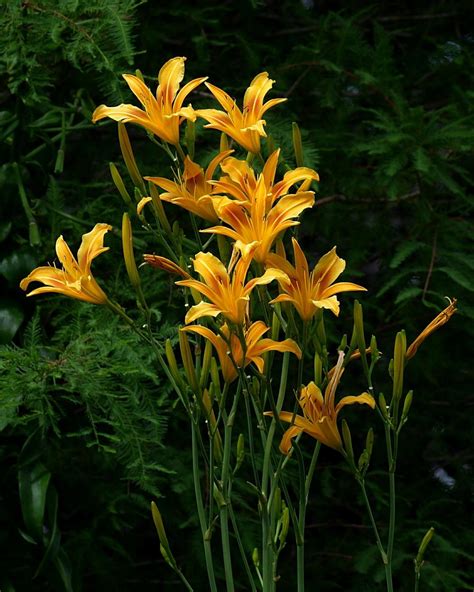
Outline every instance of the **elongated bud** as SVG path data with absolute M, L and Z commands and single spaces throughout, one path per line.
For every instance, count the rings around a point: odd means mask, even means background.
M 371 427 L 366 438 L 366 446 L 364 450 L 360 456 L 358 462 L 358 467 L 361 472 L 365 472 L 369 465 L 373 448 L 373 431 Z
M 342 432 L 345 450 L 350 459 L 354 460 L 354 455 L 350 430 L 346 420 L 344 418 L 342 421 Z
M 212 355 L 212 344 L 210 341 L 206 340 L 200 375 L 199 383 L 202 389 L 206 386 L 208 380 Z
M 194 365 L 190 346 L 188 338 L 186 332 L 179 330 L 179 343 L 183 364 L 188 382 L 188 383 L 195 394 L 199 393 L 199 385 L 197 379 Z
M 374 437 L 374 433 L 372 428 L 370 428 L 367 434 L 366 441 L 366 449 L 370 458 L 372 454 L 373 449 Z
M 425 339 L 435 331 L 449 321 L 449 320 L 456 311 L 457 301 L 455 298 L 451 299 L 447 298 L 450 304 L 434 318 L 408 347 L 406 351 L 406 359 L 407 361 L 415 355 L 418 349 Z
M 202 405 L 205 416 L 208 423 L 209 433 L 212 439 L 214 448 L 214 454 L 215 458 L 218 463 L 222 463 L 222 440 L 219 431 L 218 431 L 216 418 L 212 407 L 213 395 L 212 400 L 207 389 L 204 389 L 202 396 Z
M 166 534 L 163 523 L 161 515 L 157 506 L 153 500 L 151 503 L 151 508 L 153 520 L 159 537 L 160 543 L 160 551 L 163 557 L 168 564 L 174 569 L 176 568 L 176 562 L 171 552 Z
M 354 300 L 354 330 L 358 347 L 360 352 L 362 364 L 364 369 L 365 374 L 368 375 L 368 368 L 366 350 L 366 345 L 364 329 L 363 320 L 363 311 L 362 306 L 358 300 Z
M 222 394 L 221 389 L 219 371 L 218 366 L 215 357 L 212 357 L 211 361 L 210 370 L 212 384 L 213 390 L 217 399 L 219 404 L 221 399 Z
M 185 130 L 185 142 L 188 154 L 192 161 L 194 159 L 195 147 L 195 123 L 189 119 L 187 119 Z
M 380 358 L 380 353 L 378 349 L 376 337 L 372 335 L 370 343 L 370 351 L 372 360 L 375 362 Z
M 144 79 L 143 75 L 140 69 L 136 69 L 135 72 L 135 76 L 140 79 L 143 83 L 145 82 Z
M 213 493 L 214 499 L 219 508 L 220 509 L 224 508 L 227 505 L 224 497 L 222 493 L 217 486 L 215 482 L 213 485 Z
M 347 345 L 347 336 L 348 335 L 344 334 L 339 345 L 337 349 L 339 351 L 343 351 L 346 349 Z
M 132 285 L 136 291 L 141 291 L 141 283 L 134 255 L 133 244 L 133 238 L 130 219 L 127 213 L 124 213 L 122 220 L 122 244 L 125 263 L 128 276 Z
M 122 178 L 115 164 L 110 161 L 109 167 L 112 179 L 124 202 L 128 206 L 133 206 L 132 201 L 130 195 L 127 190 L 125 186 Z
M 316 327 L 317 347 L 320 346 L 321 352 L 323 351 L 327 341 L 324 323 L 323 309 L 318 309 L 316 313 L 316 317 L 317 323 Z
M 407 394 L 405 398 L 402 413 L 401 422 L 405 422 L 408 416 L 409 410 L 410 410 L 413 398 L 413 390 L 410 390 Z
M 221 133 L 220 140 L 220 144 L 219 151 L 222 152 L 229 150 L 229 144 L 227 135 L 225 133 Z
M 395 341 L 394 353 L 393 380 L 393 399 L 398 402 L 401 399 L 403 388 L 404 371 L 406 347 L 406 338 L 404 330 L 397 333 Z
M 293 146 L 295 157 L 297 167 L 303 167 L 304 165 L 303 147 L 300 128 L 296 122 L 292 122 L 292 132 Z
M 379 408 L 384 418 L 388 420 L 388 414 L 386 400 L 383 394 L 384 393 L 380 393 L 378 402 L 379 404 Z
M 259 559 L 259 552 L 257 547 L 255 547 L 252 553 L 252 559 L 254 566 L 258 569 L 260 564 Z
M 120 146 L 123 158 L 130 177 L 136 188 L 140 190 L 143 196 L 145 193 L 145 185 L 137 165 L 127 131 L 125 125 L 121 123 L 118 123 L 118 134 Z
M 275 141 L 272 135 L 270 134 L 269 133 L 266 139 L 266 144 L 268 151 L 269 154 L 272 154 L 276 149 Z
M 319 387 L 321 387 L 322 381 L 322 374 L 323 368 L 322 359 L 320 355 L 316 352 L 314 356 L 314 372 L 315 384 Z
M 238 437 L 237 446 L 236 463 L 235 472 L 239 469 L 242 464 L 245 457 L 245 440 L 244 436 L 241 432 Z
M 153 183 L 149 182 L 148 185 L 149 192 L 152 199 L 153 206 L 157 217 L 160 224 L 164 230 L 168 234 L 172 234 L 172 230 L 164 209 L 162 201 L 160 197 L 159 192 L 157 188 Z
M 434 535 L 435 531 L 434 527 L 431 527 L 424 536 L 420 545 L 418 551 L 415 561 L 416 566 L 420 568 L 423 563 L 424 555 L 428 546 L 432 539 Z
M 289 524 L 290 520 L 289 511 L 288 507 L 285 506 L 282 513 L 281 518 L 281 530 L 279 539 L 281 549 L 285 543 L 289 528 Z
M 389 363 L 388 372 L 391 379 L 393 380 L 394 376 L 394 362 L 393 358 L 392 358 Z
M 165 345 L 165 353 L 169 369 L 172 376 L 181 390 L 184 385 L 181 375 L 179 371 L 177 363 L 171 343 L 170 339 L 167 339 Z

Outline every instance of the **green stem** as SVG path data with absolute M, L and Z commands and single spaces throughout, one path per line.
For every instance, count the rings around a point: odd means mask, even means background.
M 250 584 L 252 592 L 257 592 L 254 580 L 245 552 L 240 535 L 240 534 L 235 516 L 232 506 L 232 504 L 229 504 L 229 514 L 232 524 L 235 536 L 236 536 L 237 542 L 239 549 L 244 565 L 245 570 L 249 579 Z
M 192 450 L 193 478 L 198 516 L 202 534 L 206 565 L 211 592 L 217 592 L 217 588 L 215 578 L 213 564 L 213 559 L 210 539 L 206 523 L 206 519 L 200 484 L 200 477 L 199 472 L 197 436 L 197 427 L 194 422 L 193 418 L 191 418 L 192 430 Z
M 375 536 L 377 546 L 381 555 L 385 567 L 387 564 L 387 555 L 385 552 L 375 520 L 373 514 L 370 502 L 368 498 L 365 486 L 365 482 L 363 478 L 359 478 L 358 481 L 362 491 L 363 497 L 369 517 Z
M 395 481 L 396 457 L 398 450 L 398 432 L 394 431 L 394 444 L 392 450 L 391 431 L 388 422 L 385 422 L 385 434 L 387 449 L 387 455 L 389 478 L 389 525 L 387 551 L 387 564 L 386 568 L 387 590 L 391 591 L 393 589 L 392 574 L 392 564 L 395 532 L 396 510 L 396 496 Z

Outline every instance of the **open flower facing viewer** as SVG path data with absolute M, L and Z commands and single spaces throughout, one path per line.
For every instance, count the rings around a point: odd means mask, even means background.
M 93 124 L 106 117 L 124 123 L 130 122 L 140 125 L 164 141 L 175 146 L 179 144 L 179 127 L 183 117 L 178 115 L 188 94 L 203 82 L 207 77 L 194 79 L 186 84 L 179 90 L 180 85 L 184 77 L 186 57 L 175 57 L 166 62 L 160 70 L 158 76 L 158 86 L 155 97 L 151 91 L 139 77 L 132 75 L 126 74 L 122 75 L 132 91 L 142 104 L 144 110 L 129 104 L 122 104 L 115 107 L 101 105 L 95 109 L 92 118 Z
M 84 234 L 77 255 L 77 260 L 61 235 L 56 242 L 56 251 L 58 259 L 62 265 L 61 269 L 54 266 L 42 266 L 35 269 L 25 278 L 21 281 L 20 286 L 25 291 L 31 282 L 38 282 L 43 283 L 44 287 L 37 288 L 30 292 L 28 296 L 44 293 L 60 293 L 73 298 L 95 304 L 105 304 L 108 300 L 106 295 L 100 287 L 91 273 L 91 263 L 94 258 L 110 248 L 103 246 L 104 234 L 112 228 L 109 224 L 96 224 L 91 232 Z
M 215 317 L 221 314 L 232 324 L 242 325 L 246 319 L 249 302 L 249 295 L 255 286 L 267 284 L 281 276 L 281 271 L 269 269 L 260 277 L 254 278 L 245 283 L 246 276 L 252 259 L 251 255 L 239 259 L 235 265 L 232 275 L 228 272 L 222 262 L 212 254 L 199 252 L 193 261 L 194 270 L 202 277 L 203 281 L 189 279 L 176 282 L 176 284 L 195 289 L 207 298 L 210 302 L 203 301 L 191 308 L 186 315 L 185 319 L 186 325 L 203 316 L 210 316 Z
M 295 265 L 291 265 L 284 256 L 273 254 L 269 254 L 266 261 L 267 265 L 282 270 L 286 275 L 278 279 L 280 287 L 284 293 L 275 298 L 271 303 L 282 302 L 289 302 L 293 304 L 304 322 L 310 320 L 319 308 L 330 309 L 337 317 L 340 308 L 338 299 L 335 294 L 347 291 L 366 291 L 365 287 L 349 282 L 333 283 L 345 269 L 346 262 L 336 254 L 336 247 L 321 257 L 311 274 L 305 255 L 295 238 L 292 239 Z
M 373 410 L 375 406 L 375 401 L 371 395 L 365 392 L 358 396 L 345 396 L 335 405 L 335 393 L 344 370 L 343 366 L 344 358 L 343 352 L 339 352 L 339 357 L 323 396 L 318 386 L 313 382 L 302 388 L 299 397 L 299 404 L 304 415 L 297 415 L 293 412 L 283 411 L 279 414 L 280 420 L 292 424 L 284 434 L 280 444 L 281 453 L 288 454 L 292 444 L 292 438 L 303 432 L 311 436 L 325 445 L 337 450 L 342 450 L 342 441 L 337 424 L 338 414 L 344 406 L 356 403 L 369 405 Z M 266 415 L 273 415 L 273 412 L 266 412 Z

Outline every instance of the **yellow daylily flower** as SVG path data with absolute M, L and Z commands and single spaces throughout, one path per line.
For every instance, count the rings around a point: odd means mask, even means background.
M 184 77 L 186 57 L 176 57 L 167 61 L 160 70 L 158 76 L 158 86 L 155 97 L 149 88 L 137 76 L 125 74 L 123 76 L 131 90 L 143 105 L 144 110 L 129 104 L 122 104 L 115 107 L 109 107 L 105 105 L 101 105 L 95 109 L 92 118 L 93 124 L 106 117 L 124 123 L 130 122 L 141 126 L 148 130 L 167 143 L 175 145 L 179 144 L 179 127 L 183 117 L 179 115 L 184 101 L 188 94 L 208 77 L 197 78 L 187 83 L 179 90 L 180 85 Z
M 262 337 L 270 329 L 261 321 L 255 321 L 244 332 L 246 347 L 245 356 L 242 348 L 242 344 L 238 336 L 230 330 L 226 323 L 220 329 L 220 335 L 216 334 L 208 328 L 198 325 L 194 325 L 182 328 L 181 330 L 193 332 L 202 336 L 210 341 L 216 350 L 219 360 L 223 377 L 226 382 L 230 383 L 238 376 L 238 372 L 233 362 L 241 369 L 252 363 L 255 365 L 260 373 L 264 373 L 264 363 L 263 354 L 268 351 L 290 352 L 301 358 L 301 350 L 293 339 L 286 339 L 280 342 L 267 338 Z
M 339 312 L 339 302 L 335 294 L 346 291 L 366 291 L 365 287 L 349 282 L 333 283 L 344 270 L 346 262 L 336 254 L 336 247 L 321 257 L 319 261 L 311 273 L 309 271 L 307 260 L 297 241 L 292 239 L 294 254 L 295 266 L 291 265 L 286 258 L 276 254 L 269 254 L 267 258 L 267 265 L 277 268 L 285 273 L 286 277 L 278 279 L 280 286 L 284 293 L 270 302 L 291 302 L 294 306 L 303 320 L 307 321 L 311 319 L 319 308 L 325 308 L 330 310 L 337 316 Z
M 325 445 L 337 450 L 342 450 L 342 441 L 337 424 L 337 418 L 340 411 L 344 406 L 357 403 L 369 405 L 373 410 L 375 406 L 375 400 L 371 395 L 365 392 L 358 396 L 345 396 L 335 405 L 335 394 L 343 372 L 344 353 L 340 352 L 337 364 L 333 370 L 332 375 L 325 390 L 324 397 L 318 386 L 313 381 L 302 388 L 299 397 L 299 404 L 304 415 L 297 415 L 292 412 L 282 411 L 279 415 L 280 420 L 290 423 L 291 427 L 284 433 L 280 445 L 280 451 L 284 454 L 288 454 L 292 444 L 292 438 L 303 432 L 311 436 Z M 273 412 L 266 412 L 266 415 L 273 415 Z
M 434 318 L 408 347 L 405 356 L 407 361 L 415 355 L 419 347 L 429 335 L 448 322 L 457 309 L 457 301 L 454 297 L 451 301 L 448 297 L 449 305 Z
M 186 325 L 203 316 L 210 316 L 215 317 L 221 314 L 231 323 L 240 325 L 244 323 L 247 313 L 249 302 L 249 295 L 255 286 L 269 283 L 281 275 L 281 271 L 269 269 L 260 277 L 254 278 L 245 283 L 246 276 L 252 259 L 251 255 L 246 257 L 241 257 L 235 265 L 231 276 L 221 261 L 211 253 L 199 252 L 193 262 L 194 270 L 202 277 L 203 281 L 189 279 L 176 282 L 176 284 L 195 289 L 207 298 L 209 302 L 202 301 L 190 309 L 185 318 Z
M 260 150 L 260 137 L 267 137 L 263 126 L 267 123 L 262 118 L 265 112 L 272 107 L 287 100 L 283 98 L 272 99 L 264 103 L 265 96 L 272 87 L 274 82 L 268 76 L 268 72 L 262 72 L 254 78 L 245 93 L 242 112 L 235 102 L 227 93 L 210 83 L 205 83 L 224 110 L 210 109 L 200 109 L 193 113 L 209 122 L 205 127 L 218 130 L 228 135 L 246 150 L 257 154 Z
M 44 266 L 36 268 L 25 278 L 20 282 L 20 288 L 26 290 L 31 282 L 40 282 L 46 285 L 30 292 L 27 296 L 50 292 L 55 293 L 60 293 L 73 298 L 95 304 L 105 304 L 108 300 L 106 295 L 97 283 L 91 273 L 91 263 L 94 258 L 110 248 L 103 246 L 104 234 L 113 228 L 107 224 L 96 224 L 92 230 L 82 236 L 82 242 L 77 253 L 77 260 L 61 235 L 56 242 L 56 251 L 58 259 L 62 265 L 62 270 L 52 266 Z
M 145 179 L 153 183 L 166 191 L 160 195 L 161 199 L 179 206 L 213 223 L 217 223 L 219 219 L 214 209 L 213 200 L 210 194 L 212 191 L 212 186 L 210 182 L 217 167 L 223 159 L 229 156 L 232 150 L 228 150 L 218 154 L 210 163 L 205 172 L 200 165 L 194 162 L 187 155 L 184 162 L 184 171 L 182 177 L 175 182 L 162 177 L 145 177 Z
M 213 181 L 214 193 L 225 193 L 245 204 L 249 205 L 254 202 L 258 184 L 257 178 L 254 171 L 247 161 L 230 157 L 221 162 L 221 170 L 226 174 L 217 181 Z M 268 211 L 277 200 L 288 193 L 289 189 L 296 183 L 303 181 L 306 189 L 312 180 L 319 181 L 319 175 L 312 169 L 305 167 L 299 167 L 285 173 L 283 180 L 275 183 L 275 178 L 280 149 L 276 149 L 268 158 L 259 177 L 263 178 L 266 194 L 266 206 L 264 210 Z
M 267 213 L 266 209 L 267 199 L 267 192 L 264 177 L 260 176 L 257 182 L 254 194 L 254 201 L 250 204 L 226 198 L 215 198 L 214 206 L 220 219 L 229 226 L 215 226 L 201 231 L 201 232 L 221 234 L 236 240 L 236 247 L 245 254 L 252 244 L 258 245 L 253 250 L 253 259 L 260 263 L 265 262 L 273 243 L 281 232 L 285 229 L 300 223 L 293 219 L 300 215 L 303 210 L 310 207 L 314 204 L 314 193 L 305 191 L 284 195 Z

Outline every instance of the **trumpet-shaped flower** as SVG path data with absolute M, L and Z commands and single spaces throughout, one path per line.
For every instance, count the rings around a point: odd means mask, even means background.
M 311 436 L 325 445 L 338 450 L 342 450 L 342 442 L 337 423 L 337 418 L 340 411 L 344 406 L 357 403 L 369 405 L 373 410 L 375 406 L 375 401 L 371 395 L 365 392 L 358 396 L 345 396 L 335 405 L 335 394 L 343 372 L 344 353 L 340 351 L 339 358 L 323 395 L 318 386 L 313 382 L 302 388 L 299 397 L 299 402 L 303 415 L 298 415 L 292 412 L 282 411 L 279 415 L 280 420 L 290 423 L 291 427 L 284 433 L 280 445 L 281 452 L 287 455 L 292 445 L 292 438 L 303 432 Z M 270 411 L 266 415 L 273 415 Z
M 245 283 L 246 277 L 251 260 L 251 256 L 243 257 L 236 263 L 231 276 L 221 261 L 211 253 L 199 252 L 193 261 L 194 269 L 201 277 L 203 281 L 189 279 L 176 282 L 176 284 L 195 289 L 207 298 L 208 302 L 202 301 L 190 309 L 185 318 L 186 325 L 203 316 L 217 317 L 221 313 L 230 323 L 242 325 L 245 320 L 249 302 L 249 295 L 255 286 L 269 283 L 281 276 L 281 271 L 269 269 L 260 277 L 254 278 Z
M 244 204 L 250 205 L 254 202 L 258 184 L 254 170 L 250 167 L 247 161 L 229 157 L 222 162 L 221 169 L 225 174 L 217 181 L 213 181 L 214 193 L 225 193 Z M 276 200 L 288 193 L 289 189 L 296 183 L 303 181 L 303 186 L 307 186 L 313 180 L 319 180 L 318 174 L 312 169 L 305 167 L 299 167 L 285 173 L 283 180 L 275 183 L 275 178 L 280 149 L 271 154 L 264 165 L 263 170 L 259 178 L 263 177 L 266 194 L 266 212 L 270 209 Z
M 180 329 L 184 331 L 190 331 L 202 336 L 211 342 L 217 352 L 224 380 L 229 383 L 236 379 L 238 373 L 237 368 L 243 368 L 252 363 L 256 366 L 260 373 L 264 373 L 264 361 L 263 354 L 268 351 L 290 352 L 301 358 L 301 351 L 297 344 L 291 339 L 286 339 L 280 342 L 267 338 L 262 337 L 270 329 L 261 321 L 255 321 L 244 331 L 245 347 L 245 356 L 241 341 L 235 333 L 231 331 L 226 323 L 220 329 L 220 334 L 216 334 L 208 328 L 198 325 L 193 325 Z
M 292 239 L 294 254 L 295 266 L 291 265 L 286 258 L 276 254 L 270 254 L 267 259 L 267 265 L 277 268 L 283 271 L 287 275 L 278 279 L 280 286 L 284 293 L 275 298 L 271 303 L 282 302 L 292 302 L 302 319 L 306 321 L 311 320 L 318 308 L 325 308 L 330 310 L 337 316 L 339 312 L 339 302 L 335 294 L 347 291 L 366 291 L 365 287 L 349 282 L 333 283 L 345 268 L 346 262 L 336 254 L 336 247 L 321 257 L 319 261 L 311 273 L 309 271 L 307 260 L 297 241 Z
M 254 78 L 245 93 L 242 112 L 235 102 L 227 93 L 210 83 L 205 84 L 225 111 L 214 109 L 203 109 L 195 111 L 195 115 L 203 118 L 210 123 L 204 127 L 219 130 L 232 138 L 246 150 L 257 154 L 260 150 L 260 137 L 267 137 L 264 129 L 265 121 L 262 117 L 267 110 L 276 105 L 288 99 L 284 98 L 272 99 L 264 103 L 265 96 L 273 86 L 274 81 L 268 78 L 268 72 L 262 72 Z
M 267 197 L 267 191 L 264 177 L 260 176 L 257 182 L 253 202 L 249 204 L 226 198 L 215 198 L 214 206 L 220 219 L 229 226 L 215 226 L 201 231 L 201 232 L 221 234 L 236 240 L 236 245 L 244 254 L 254 244 L 258 245 L 253 250 L 253 257 L 257 262 L 262 263 L 266 261 L 272 244 L 283 230 L 300 223 L 294 219 L 305 209 L 311 207 L 314 203 L 314 192 L 303 191 L 283 196 L 268 212 L 266 211 Z M 285 276 L 281 276 L 283 281 Z
M 186 156 L 183 175 L 175 182 L 162 177 L 144 177 L 167 192 L 160 194 L 161 199 L 172 203 L 186 209 L 196 215 L 213 223 L 217 223 L 219 219 L 214 209 L 213 200 L 210 195 L 212 188 L 210 182 L 217 167 L 233 150 L 228 150 L 218 154 L 210 163 L 205 172 L 199 165 Z
M 44 266 L 34 269 L 20 284 L 21 289 L 26 290 L 31 282 L 43 282 L 44 287 L 36 288 L 27 295 L 30 296 L 48 292 L 61 293 L 67 296 L 95 304 L 103 304 L 107 302 L 107 297 L 94 278 L 91 273 L 91 263 L 94 258 L 110 248 L 103 246 L 104 234 L 112 228 L 109 224 L 96 224 L 92 231 L 82 236 L 82 242 L 79 248 L 76 259 L 61 235 L 56 242 L 57 256 L 63 268 L 59 269 L 54 266 Z
M 185 62 L 186 57 L 175 57 L 165 63 L 158 74 L 158 86 L 155 97 L 149 88 L 136 76 L 126 74 L 122 75 L 132 91 L 142 104 L 143 110 L 131 104 L 122 104 L 115 107 L 109 107 L 105 105 L 101 105 L 95 109 L 92 119 L 94 123 L 106 117 L 122 123 L 130 122 L 140 125 L 168 143 L 175 145 L 179 144 L 179 127 L 183 118 L 179 114 L 186 96 L 207 78 L 206 77 L 194 79 L 186 84 L 179 90 L 180 84 L 184 78 Z

